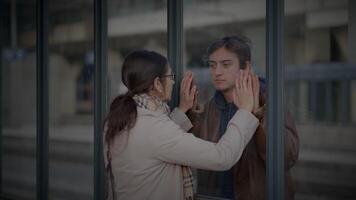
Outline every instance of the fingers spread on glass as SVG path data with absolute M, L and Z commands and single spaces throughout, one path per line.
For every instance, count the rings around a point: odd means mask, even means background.
M 193 78 L 193 74 L 191 71 L 187 71 L 189 72 L 186 72 L 183 78 L 181 83 L 180 98 L 179 108 L 184 112 L 185 112 L 192 108 L 194 103 L 195 96 L 196 90 L 197 92 L 197 87 L 193 82 L 194 76 Z

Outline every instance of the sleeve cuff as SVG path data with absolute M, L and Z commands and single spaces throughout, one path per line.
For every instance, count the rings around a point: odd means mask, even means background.
M 242 131 L 242 133 L 249 135 L 249 137 L 245 137 L 245 144 L 247 144 L 250 139 L 255 132 L 259 124 L 259 120 L 250 112 L 246 110 L 242 109 L 239 109 L 235 115 L 230 121 L 229 123 L 233 123 L 237 125 Z
M 186 132 L 190 130 L 193 126 L 191 122 L 187 116 L 184 112 L 177 108 L 176 108 L 170 113 L 170 117 L 172 120 L 174 122 L 182 128 Z

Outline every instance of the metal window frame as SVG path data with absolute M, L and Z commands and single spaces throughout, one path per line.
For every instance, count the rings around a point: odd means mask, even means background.
M 37 0 L 36 3 L 37 3 L 36 8 L 37 8 L 36 15 L 37 30 L 36 35 L 36 45 L 37 78 L 36 76 L 37 84 L 36 83 L 37 91 L 37 125 L 36 148 L 36 177 L 37 199 L 42 200 L 47 200 L 49 196 L 48 197 L 49 183 L 49 169 L 48 171 L 49 164 L 48 151 L 49 147 L 48 143 L 49 129 L 49 72 L 48 63 L 49 65 L 48 33 L 48 0 Z
M 268 200 L 284 200 L 284 117 L 284 57 L 283 59 L 284 51 L 284 0 L 266 0 L 266 28 L 267 32 L 266 39 L 266 53 L 268 93 L 267 102 L 267 156 L 266 195 Z
M 1 151 L 0 156 L 0 195 L 3 193 L 3 178 L 2 174 L 3 170 L 3 152 L 2 154 L 3 147 L 2 142 L 3 144 L 3 131 L 2 133 L 3 127 L 3 115 L 2 111 L 3 101 L 3 70 L 2 61 L 0 61 L 0 153 Z M 0 19 L 0 37 L 3 38 L 4 38 L 5 34 L 4 35 L 5 26 L 3 22 L 4 21 Z M 2 58 L 2 50 L 1 48 L 3 44 L 2 45 L 2 41 L 0 41 L 0 55 Z M 0 198 L 2 197 L 0 196 Z
M 3 74 L 3 70 L 2 61 L 0 61 L 0 196 L 2 193 L 3 183 L 2 185 L 3 179 L 2 173 L 3 171 L 3 157 L 2 153 L 3 147 L 2 142 L 3 144 L 3 131 L 2 133 L 3 125 L 3 116 L 2 110 L 3 102 L 3 90 L 2 92 L 3 86 L 2 82 L 3 80 L 2 78 Z M 3 38 L 4 32 L 3 30 L 5 27 L 2 22 L 2 20 L 0 20 L 0 37 Z M 2 52 L 1 47 L 0 50 L 0 55 L 2 58 Z M 0 44 L 0 47 L 2 46 L 1 42 Z
M 94 54 L 95 60 L 94 99 L 94 200 L 100 200 L 104 199 L 105 190 L 104 169 L 103 146 L 103 140 L 102 136 L 103 126 L 103 121 L 106 113 L 107 103 L 107 42 L 108 36 L 107 25 L 108 21 L 107 12 L 107 0 L 94 0 Z
M 268 114 L 267 125 L 268 129 L 267 158 L 267 196 L 269 200 L 283 199 L 284 191 L 284 185 L 283 181 L 284 173 L 284 142 L 283 131 L 284 117 L 283 94 L 284 74 L 283 51 L 283 31 L 284 9 L 284 0 L 266 0 L 267 52 L 267 66 L 268 96 Z M 37 38 L 36 44 L 37 74 L 37 133 L 36 144 L 37 152 L 36 177 L 37 199 L 48 199 L 48 144 L 49 120 L 48 55 L 48 0 L 37 0 L 37 30 L 36 34 Z M 106 80 L 107 76 L 107 0 L 94 0 L 95 64 L 95 80 L 94 147 L 94 198 L 98 200 L 103 198 L 104 192 L 104 173 L 102 143 L 102 130 L 104 117 L 106 110 L 107 99 L 106 95 L 107 84 Z M 183 33 L 183 0 L 168 0 L 168 57 L 172 66 L 172 69 L 177 76 L 177 80 L 181 80 L 183 73 L 183 59 L 182 55 L 184 42 Z M 179 84 L 175 84 L 173 95 L 172 106 L 178 105 Z
M 168 0 L 167 18 L 168 39 L 167 37 L 168 43 L 168 58 L 173 71 L 176 75 L 176 82 L 173 89 L 171 102 L 170 103 L 171 108 L 176 107 L 179 102 L 179 91 L 180 81 L 183 76 L 183 56 L 184 44 L 183 21 L 183 0 Z

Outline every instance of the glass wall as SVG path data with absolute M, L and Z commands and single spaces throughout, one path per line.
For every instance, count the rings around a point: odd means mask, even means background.
M 216 99 L 224 99 L 218 112 L 221 113 L 225 112 L 233 113 L 234 107 L 231 102 L 221 96 L 221 91 L 218 96 L 212 80 L 210 65 L 208 61 L 210 60 L 207 54 L 207 49 L 210 44 L 226 36 L 239 36 L 247 40 L 251 47 L 251 58 L 252 70 L 261 77 L 265 77 L 266 67 L 266 29 L 265 24 L 266 2 L 261 0 L 245 1 L 240 0 L 236 1 L 228 0 L 211 1 L 207 0 L 197 0 L 193 1 L 184 1 L 184 30 L 185 34 L 184 63 L 185 71 L 190 70 L 193 72 L 199 91 L 199 103 L 201 108 L 211 101 L 215 106 Z M 238 163 L 229 170 L 222 172 L 215 172 L 203 170 L 195 170 L 195 176 L 196 180 L 195 187 L 195 191 L 198 195 L 200 199 L 234 199 L 233 195 L 231 191 L 236 183 L 240 183 L 244 178 L 243 174 L 248 171 L 241 172 L 241 166 L 245 166 L 246 162 Z M 213 120 L 212 114 L 209 118 L 203 118 L 208 120 L 208 127 L 203 126 L 207 129 L 216 131 L 207 131 L 206 135 L 203 135 L 203 130 L 196 132 L 197 136 L 215 142 L 222 136 L 223 131 L 219 127 L 223 122 L 219 118 Z M 243 154 L 244 160 L 248 154 L 256 154 L 256 150 Z M 239 63 L 234 63 L 231 67 L 238 68 Z M 253 139 L 248 148 L 253 148 L 254 143 Z M 222 79 L 226 78 L 226 74 L 220 74 Z M 263 175 L 265 172 L 265 168 L 261 169 Z M 222 61 L 228 57 L 220 57 Z M 261 181 L 264 181 L 264 177 L 261 177 Z M 210 109 L 208 112 L 213 113 Z M 258 161 L 263 163 L 263 160 Z
M 108 70 L 108 88 L 109 106 L 115 96 L 126 92 L 127 88 L 121 83 L 121 70 L 123 59 L 127 54 L 136 49 L 144 49 L 156 51 L 167 57 L 167 1 L 162 0 L 148 1 L 141 0 L 135 1 L 126 0 L 120 1 L 112 0 L 108 0 Z
M 356 149 L 354 144 L 356 128 L 356 30 L 356 2 L 349 0 L 311 0 L 305 1 L 285 0 L 284 60 L 286 68 L 284 89 L 286 111 L 294 120 L 299 139 L 299 148 L 296 160 L 287 166 L 293 181 L 287 187 L 295 191 L 295 199 L 319 200 L 355 199 L 356 177 L 353 172 L 356 168 Z M 93 199 L 94 105 L 94 83 L 93 0 L 50 0 L 49 5 L 49 115 L 50 130 L 49 153 L 49 177 L 50 199 Z M 1 107 L 0 160 L 2 195 L 18 199 L 36 199 L 36 11 L 36 1 L 12 0 L 0 0 L 0 56 L 1 77 L 0 103 Z M 207 60 L 207 48 L 212 42 L 225 36 L 242 35 L 250 38 L 253 71 L 263 78 L 266 74 L 266 1 L 260 0 L 194 0 L 184 0 L 184 50 L 183 55 L 184 71 L 190 70 L 194 73 L 199 91 L 199 102 L 202 106 L 214 97 L 216 91 L 211 79 L 211 73 Z M 167 56 L 167 1 L 161 0 L 148 1 L 140 0 L 109 0 L 108 5 L 108 105 L 119 94 L 123 93 L 127 90 L 121 81 L 121 66 L 124 57 L 134 49 L 145 49 L 157 51 Z M 213 173 L 201 170 L 195 170 L 195 192 L 199 199 L 232 199 L 222 187 L 228 181 L 243 183 L 246 179 L 246 174 L 235 176 L 245 163 L 240 162 L 231 169 L 225 172 Z M 249 145 L 243 158 L 250 156 L 260 160 L 253 146 Z M 258 182 L 265 182 L 265 177 L 262 173 Z M 236 192 L 242 191 L 242 187 L 238 187 Z M 263 190 L 254 194 L 265 194 Z M 210 125 L 216 125 L 217 121 Z
M 250 39 L 251 43 L 252 68 L 254 72 L 261 76 L 265 76 L 266 58 L 266 41 L 265 14 L 266 6 L 265 1 L 259 0 L 248 1 L 221 0 L 217 1 L 201 0 L 184 1 L 184 24 L 185 40 L 184 63 L 187 70 L 192 70 L 196 77 L 197 84 L 199 85 L 199 100 L 202 105 L 214 94 L 215 90 L 211 83 L 207 61 L 207 54 L 206 50 L 211 43 L 226 36 L 244 36 Z
M 0 40 L 1 96 L 1 120 L 1 146 L 1 173 L 2 195 L 15 198 L 24 199 L 34 199 L 36 194 L 35 190 L 36 170 L 36 159 L 35 155 L 36 145 L 36 45 L 36 29 L 35 12 L 36 6 L 35 1 L 10 1 L 0 0 Z
M 74 1 L 52 0 L 49 3 L 49 199 L 93 199 L 93 180 L 94 172 L 93 168 L 94 108 L 94 50 L 93 34 L 94 30 L 93 21 L 93 0 Z
M 355 199 L 356 177 L 354 172 L 356 168 L 356 158 L 354 141 L 356 141 L 355 83 L 356 77 L 355 42 L 355 29 L 356 23 L 355 12 L 356 8 L 354 1 L 316 1 L 310 0 L 306 1 L 286 0 L 285 21 L 285 60 L 286 66 L 285 99 L 286 107 L 294 117 L 300 140 L 299 160 L 292 171 L 296 192 L 296 199 Z

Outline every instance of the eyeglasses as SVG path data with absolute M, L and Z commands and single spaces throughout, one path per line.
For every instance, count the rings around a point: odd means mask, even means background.
M 176 75 L 174 74 L 170 74 L 166 75 L 160 76 L 161 80 L 163 78 L 169 77 L 172 79 L 170 80 L 175 80 Z

